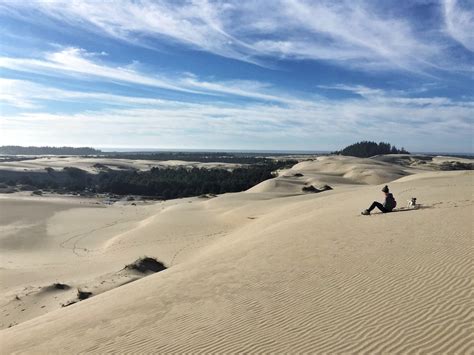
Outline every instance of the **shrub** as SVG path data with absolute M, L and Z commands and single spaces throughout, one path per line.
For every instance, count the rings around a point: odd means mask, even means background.
M 308 192 L 317 193 L 329 190 L 330 190 L 334 189 L 328 185 L 325 185 L 319 189 L 315 187 L 312 185 L 308 186 L 306 186 L 302 188 L 303 193 L 304 192 Z
M 141 273 L 153 272 L 157 272 L 165 270 L 166 268 L 164 264 L 158 261 L 154 258 L 145 256 L 145 257 L 140 258 L 131 264 L 125 265 L 125 269 L 133 270 L 137 271 Z

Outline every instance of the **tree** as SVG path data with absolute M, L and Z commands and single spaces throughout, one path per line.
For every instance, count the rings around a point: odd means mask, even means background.
M 411 154 L 403 148 L 399 151 L 396 146 L 392 146 L 388 143 L 382 142 L 378 143 L 370 141 L 363 141 L 350 145 L 339 151 L 333 153 L 337 154 L 349 156 L 353 156 L 365 158 L 383 154 Z

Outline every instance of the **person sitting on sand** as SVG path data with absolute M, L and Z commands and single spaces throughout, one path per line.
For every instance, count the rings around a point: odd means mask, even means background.
M 383 213 L 393 212 L 392 211 L 396 206 L 396 202 L 393 196 L 389 191 L 389 189 L 387 185 L 382 189 L 382 193 L 383 191 L 385 195 L 385 200 L 383 204 L 380 203 L 376 201 L 374 201 L 370 207 L 362 212 L 360 213 L 363 215 L 370 215 L 370 213 L 376 206 Z

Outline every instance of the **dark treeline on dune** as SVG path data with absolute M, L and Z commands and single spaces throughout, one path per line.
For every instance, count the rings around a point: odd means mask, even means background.
M 263 181 L 274 177 L 273 172 L 278 169 L 288 165 L 292 165 L 297 162 L 267 162 L 263 164 L 255 164 L 247 167 L 237 168 L 230 171 L 225 169 L 181 168 L 174 169 L 170 168 L 165 169 L 155 168 L 145 172 L 129 172 L 125 173 L 109 172 L 99 176 L 98 192 L 110 192 L 121 195 L 125 194 L 158 196 L 164 199 L 193 196 L 210 193 L 215 194 L 243 191 Z
M 38 189 L 56 192 L 65 192 L 110 193 L 120 195 L 132 195 L 151 196 L 161 199 L 168 199 L 195 196 L 206 194 L 219 194 L 229 192 L 236 192 L 245 190 L 263 181 L 273 177 L 276 170 L 294 165 L 297 161 L 289 160 L 275 161 L 269 159 L 263 162 L 230 170 L 225 169 L 183 168 L 153 168 L 148 171 L 116 171 L 105 169 L 98 174 L 92 174 L 77 168 L 70 167 L 58 170 L 47 167 L 44 172 L 18 172 L 0 171 L 0 183 L 22 189 Z
M 376 155 L 393 154 L 411 154 L 403 148 L 397 150 L 396 146 L 392 146 L 391 144 L 382 142 L 378 143 L 369 141 L 363 141 L 350 145 L 339 151 L 332 153 L 335 154 L 365 158 L 371 157 Z

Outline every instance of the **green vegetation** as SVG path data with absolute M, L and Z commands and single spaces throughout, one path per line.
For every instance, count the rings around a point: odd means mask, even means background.
M 411 154 L 403 148 L 397 150 L 396 146 L 392 146 L 388 143 L 381 142 L 377 144 L 376 142 L 367 141 L 363 141 L 348 146 L 340 151 L 337 151 L 332 154 L 335 154 L 365 158 L 370 157 L 377 155 L 388 154 Z
M 124 171 L 103 170 L 98 174 L 92 174 L 80 169 L 68 167 L 61 170 L 48 169 L 43 172 L 13 172 L 4 171 L 0 172 L 0 181 L 11 185 L 13 178 L 22 185 L 35 189 L 51 190 L 56 192 L 99 193 L 110 193 L 120 195 L 136 195 L 147 196 L 162 199 L 170 199 L 175 198 L 243 191 L 265 180 L 273 177 L 276 170 L 296 164 L 296 160 L 285 160 L 279 161 L 266 159 L 262 162 L 230 170 L 225 169 L 185 168 L 153 168 L 148 171 L 136 171 L 132 170 Z
M 162 271 L 167 269 L 165 265 L 161 262 L 156 259 L 157 258 L 144 256 L 138 259 L 134 262 L 125 266 L 125 269 L 136 271 L 141 273 L 145 273 L 152 272 L 154 273 Z
M 331 190 L 333 189 L 331 186 L 327 185 L 325 185 L 320 188 L 316 188 L 315 186 L 311 185 L 307 186 L 304 186 L 302 189 L 303 192 L 319 193 L 325 191 Z
M 269 161 L 265 163 L 255 164 L 247 167 L 237 168 L 231 171 L 223 169 L 211 169 L 195 168 L 191 169 L 181 168 L 174 169 L 170 168 L 165 169 L 155 168 L 145 172 L 107 172 L 99 174 L 97 192 L 110 192 L 121 195 L 129 194 L 158 196 L 165 199 L 180 197 L 195 196 L 209 193 L 218 194 L 222 193 L 243 191 L 267 179 L 272 178 L 275 170 L 297 162 L 277 162 Z
M 440 166 L 440 170 L 448 171 L 455 170 L 474 170 L 474 164 L 472 163 L 464 163 L 456 161 L 451 161 L 449 162 L 443 162 Z

